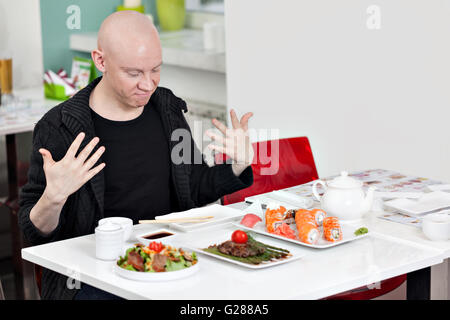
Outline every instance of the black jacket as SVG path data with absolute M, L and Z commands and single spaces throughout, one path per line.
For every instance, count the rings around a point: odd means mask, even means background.
M 42 157 L 38 150 L 44 148 L 50 151 L 54 160 L 58 161 L 63 158 L 74 139 L 81 132 L 85 132 L 86 136 L 79 149 L 80 152 L 95 135 L 89 102 L 90 94 L 101 78 L 97 78 L 73 97 L 48 111 L 36 125 L 33 134 L 33 144 L 27 183 L 20 192 L 19 224 L 26 238 L 31 244 L 36 245 L 57 241 L 93 233 L 98 222 L 103 216 L 104 204 L 104 175 L 103 170 L 68 198 L 62 209 L 57 228 L 48 235 L 42 234 L 33 224 L 30 219 L 30 211 L 40 198 L 45 188 L 46 184 Z M 178 212 L 195 207 L 202 206 L 215 201 L 224 195 L 250 186 L 254 182 L 251 167 L 247 168 L 239 177 L 235 176 L 229 164 L 218 165 L 210 167 L 204 162 L 203 157 L 193 141 L 191 135 L 191 159 L 202 159 L 202 164 L 183 163 L 171 165 L 172 186 L 178 201 Z M 180 142 L 171 140 L 173 130 L 180 128 L 190 130 L 182 111 L 187 112 L 186 103 L 167 89 L 158 87 L 151 97 L 150 103 L 161 115 L 163 125 L 171 150 Z M 72 299 L 78 290 L 67 288 L 67 277 L 49 270 L 44 269 L 42 280 L 42 299 Z M 97 145 L 93 152 L 100 146 Z M 97 164 L 102 162 L 101 158 Z

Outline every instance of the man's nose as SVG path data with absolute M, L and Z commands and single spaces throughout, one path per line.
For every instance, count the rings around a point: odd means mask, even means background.
M 141 90 L 146 91 L 152 91 L 154 88 L 154 84 L 152 78 L 150 74 L 144 74 L 144 75 L 141 79 L 138 84 L 138 88 Z

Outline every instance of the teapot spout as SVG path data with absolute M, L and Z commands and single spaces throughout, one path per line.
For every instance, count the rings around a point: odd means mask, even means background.
M 372 186 L 370 186 L 367 192 L 365 199 L 363 203 L 363 212 L 366 213 L 370 211 L 372 207 L 374 199 L 374 192 L 376 189 L 376 187 Z

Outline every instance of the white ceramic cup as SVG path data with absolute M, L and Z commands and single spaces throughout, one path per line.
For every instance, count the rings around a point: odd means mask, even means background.
M 133 220 L 129 218 L 123 217 L 110 217 L 102 219 L 100 219 L 98 224 L 99 226 L 106 222 L 109 222 L 121 225 L 124 231 L 123 240 L 125 241 L 132 240 L 131 238 L 133 227 Z
M 204 49 L 207 50 L 215 50 L 216 48 L 216 40 L 218 24 L 214 22 L 205 22 L 203 26 L 203 41 Z
M 124 230 L 121 225 L 106 221 L 95 229 L 96 255 L 97 258 L 103 260 L 114 260 L 118 259 L 121 253 L 123 247 L 124 239 Z
M 444 241 L 450 239 L 450 215 L 444 214 L 435 213 L 433 214 L 429 214 L 424 217 L 422 221 L 422 230 L 425 235 L 431 240 L 436 241 Z
M 221 53 L 225 52 L 225 27 L 223 24 L 215 22 L 206 22 L 203 26 L 203 45 L 205 50 L 209 51 L 213 51 L 216 53 Z

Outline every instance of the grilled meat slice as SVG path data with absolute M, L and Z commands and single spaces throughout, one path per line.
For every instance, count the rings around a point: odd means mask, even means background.
M 144 261 L 142 257 L 136 252 L 134 251 L 132 251 L 128 253 L 128 256 L 127 263 L 133 266 L 136 270 L 140 271 L 144 271 Z
M 220 252 L 226 254 L 238 257 L 242 257 L 244 258 L 263 254 L 265 250 L 264 248 L 258 248 L 249 246 L 248 243 L 243 244 L 239 244 L 232 241 L 227 241 L 217 246 L 217 248 Z
M 164 272 L 165 270 L 165 265 L 167 260 L 167 256 L 156 253 L 153 257 L 152 267 L 155 272 Z
M 192 256 L 190 256 L 192 255 L 186 252 L 183 252 L 183 256 L 186 261 L 192 262 L 193 260 Z

